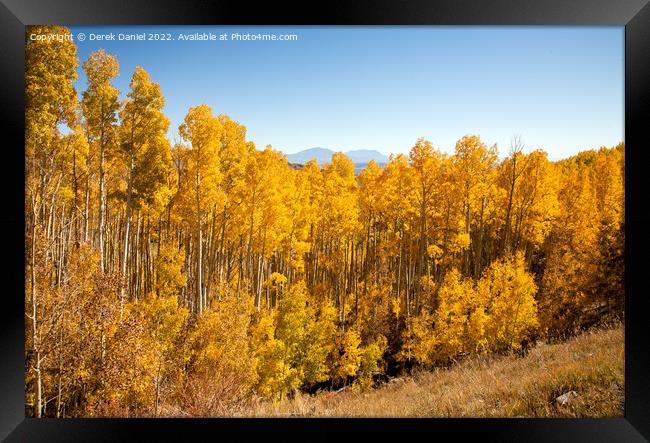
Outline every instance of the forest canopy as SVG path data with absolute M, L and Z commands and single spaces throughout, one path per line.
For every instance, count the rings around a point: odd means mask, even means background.
M 253 396 L 278 401 L 294 393 L 355 384 L 368 390 L 382 375 L 446 365 L 459 356 L 522 350 L 536 338 L 569 335 L 609 317 L 622 317 L 624 301 L 624 145 L 596 148 L 553 163 L 542 149 L 527 152 L 518 138 L 502 154 L 475 134 L 462 137 L 449 154 L 420 137 L 407 154 L 394 155 L 383 168 L 372 161 L 356 176 L 353 161 L 337 152 L 327 164 L 290 165 L 283 153 L 269 146 L 259 150 L 246 136 L 246 126 L 202 103 L 190 108 L 178 130 L 181 141 L 172 144 L 166 136 L 170 123 L 164 113 L 165 93 L 143 67 L 135 68 L 124 101 L 112 82 L 121 70 L 117 57 L 99 49 L 80 64 L 74 42 L 64 39 L 26 40 L 25 242 L 26 412 L 32 416 L 202 416 L 233 415 Z M 27 28 L 28 34 L 66 34 L 66 27 L 40 26 Z M 84 92 L 73 88 L 79 66 L 88 79 Z

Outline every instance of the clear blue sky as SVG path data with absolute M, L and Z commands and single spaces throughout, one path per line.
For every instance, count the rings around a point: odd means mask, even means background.
M 196 32 L 297 34 L 298 41 L 117 41 L 113 42 L 77 41 L 80 64 L 99 47 L 119 57 L 121 75 L 114 81 L 125 96 L 135 65 L 143 66 L 160 85 L 166 98 L 165 114 L 171 119 L 170 138 L 178 137 L 177 129 L 189 107 L 207 102 L 217 113 L 225 113 L 246 126 L 248 138 L 260 149 L 268 144 L 287 153 L 318 146 L 335 150 L 376 149 L 386 154 L 407 152 L 420 135 L 442 150 L 452 152 L 456 140 L 466 134 L 478 134 L 487 144 L 498 143 L 502 155 L 506 153 L 513 135 L 520 135 L 528 150 L 542 148 L 554 159 L 564 158 L 582 150 L 617 144 L 624 139 L 624 27 L 254 27 L 206 26 L 71 27 L 73 34 L 155 32 L 176 34 Z M 80 66 L 77 91 L 85 90 L 85 77 Z

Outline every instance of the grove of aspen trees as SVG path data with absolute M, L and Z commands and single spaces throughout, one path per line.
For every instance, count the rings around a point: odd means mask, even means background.
M 523 351 L 538 339 L 561 339 L 608 318 L 622 318 L 624 299 L 624 145 L 599 148 L 551 162 L 544 151 L 528 149 L 517 139 L 500 154 L 497 146 L 488 146 L 476 135 L 463 136 L 448 153 L 424 139 L 417 139 L 407 155 L 393 155 L 383 168 L 372 161 L 356 176 L 353 162 L 337 152 L 327 164 L 289 165 L 284 154 L 268 145 L 260 150 L 246 136 L 246 127 L 203 103 L 189 108 L 178 130 L 178 144 L 169 142 L 164 92 L 142 66 L 122 73 L 117 57 L 100 50 L 79 61 L 72 40 L 26 40 L 25 236 L 25 362 L 26 414 L 35 417 L 136 416 L 216 416 L 244 414 L 251 401 L 282 401 L 296 394 L 353 385 L 362 390 L 372 389 L 386 376 L 445 366 L 467 355 Z M 63 26 L 35 26 L 26 33 L 69 33 Z M 112 83 L 118 74 L 131 76 L 129 91 L 118 91 Z M 74 90 L 79 68 L 86 72 L 86 90 Z

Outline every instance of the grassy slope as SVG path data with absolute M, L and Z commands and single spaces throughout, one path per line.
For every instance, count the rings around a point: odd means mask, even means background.
M 364 393 L 349 389 L 339 393 L 325 392 L 313 396 L 299 395 L 295 399 L 278 404 L 259 403 L 251 413 L 258 416 L 321 416 L 344 417 L 354 416 L 409 417 L 511 417 L 515 416 L 536 417 L 619 417 L 623 415 L 624 393 L 624 349 L 623 326 L 612 329 L 591 331 L 559 344 L 539 344 L 525 357 L 508 356 L 476 357 L 460 363 L 449 369 L 420 373 L 408 378 L 397 379 L 370 392 Z M 579 394 L 564 406 L 552 401 L 558 396 L 572 390 Z

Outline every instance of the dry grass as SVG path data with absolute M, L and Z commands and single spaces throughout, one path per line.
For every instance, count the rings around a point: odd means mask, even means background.
M 558 344 L 538 344 L 526 357 L 508 356 L 476 357 L 460 363 L 451 368 L 419 373 L 407 378 L 395 379 L 379 388 L 365 393 L 350 389 L 339 393 L 323 392 L 313 396 L 299 395 L 294 399 L 274 404 L 260 401 L 247 415 L 261 416 L 336 417 L 622 417 L 624 401 L 624 349 L 623 326 L 592 331 Z M 555 402 L 555 398 L 569 391 L 577 393 L 565 406 Z

